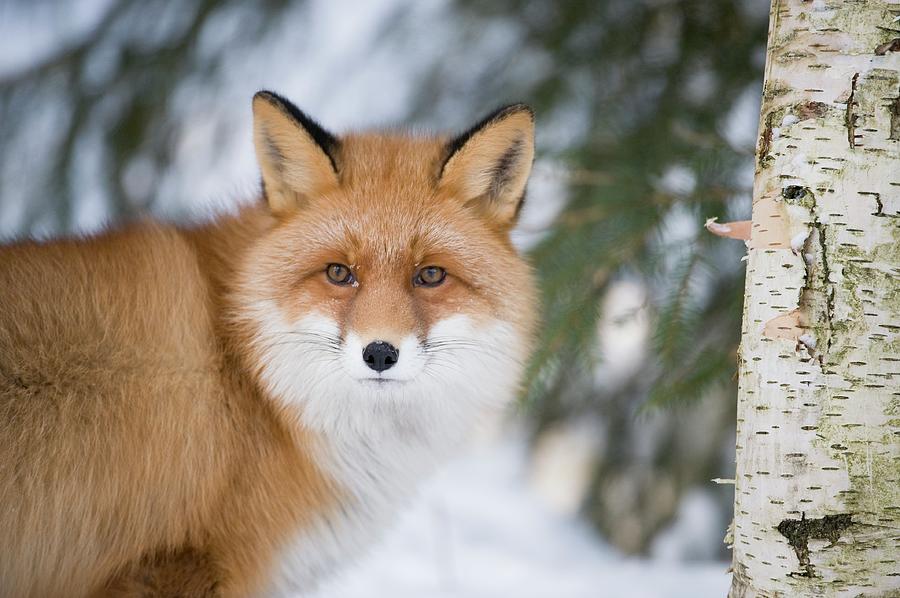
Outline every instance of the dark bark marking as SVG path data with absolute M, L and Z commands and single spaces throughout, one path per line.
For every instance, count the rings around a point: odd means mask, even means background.
M 830 541 L 829 547 L 835 545 L 839 539 L 842 532 L 852 525 L 852 514 L 827 515 L 821 518 L 813 519 L 806 519 L 804 512 L 800 520 L 792 519 L 785 519 L 776 528 L 788 541 L 797 555 L 801 571 L 789 574 L 792 576 L 809 578 L 816 577 L 814 569 L 810 562 L 808 543 L 810 539 L 818 539 Z
M 782 192 L 782 196 L 786 199 L 798 199 L 802 197 L 807 193 L 807 189 L 801 186 L 791 185 L 783 188 Z
M 874 51 L 875 55 L 882 56 L 889 52 L 895 52 L 900 51 L 900 37 L 897 37 L 876 47 Z
M 855 128 L 857 117 L 853 112 L 853 108 L 855 100 L 855 94 L 859 73 L 855 73 L 852 78 L 851 83 L 851 90 L 847 101 L 847 105 L 845 115 L 845 124 L 847 131 L 847 135 L 850 149 L 855 148 Z
M 810 118 L 823 118 L 828 112 L 830 107 L 827 103 L 816 101 L 807 101 L 794 106 L 800 120 L 804 120 Z
M 900 141 L 900 91 L 898 91 L 898 97 L 893 100 L 889 105 L 890 123 L 890 128 L 889 139 L 896 141 Z
M 874 201 L 876 205 L 876 211 L 871 213 L 871 215 L 876 216 L 884 216 L 883 211 L 884 206 L 881 200 L 880 193 L 876 192 L 862 191 L 857 191 L 858 195 L 866 196 L 870 196 Z
M 773 129 L 774 112 L 769 112 L 766 116 L 765 121 L 765 125 L 758 144 L 758 164 L 759 168 L 763 168 L 768 157 L 771 146 L 773 135 L 772 129 Z

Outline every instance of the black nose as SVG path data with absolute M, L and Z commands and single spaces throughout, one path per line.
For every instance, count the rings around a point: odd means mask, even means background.
M 374 341 L 365 347 L 363 351 L 363 359 L 369 368 L 378 372 L 384 371 L 394 366 L 397 362 L 399 355 L 399 351 L 392 344 L 382 341 Z

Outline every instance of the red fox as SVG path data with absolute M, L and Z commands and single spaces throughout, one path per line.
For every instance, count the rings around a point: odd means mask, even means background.
M 523 104 L 505 106 L 455 138 L 387 133 L 331 134 L 281 96 L 263 91 L 253 96 L 254 143 L 263 185 L 258 201 L 192 227 L 146 221 L 87 238 L 16 243 L 0 248 L 0 597 L 163 596 L 280 596 L 306 589 L 369 546 L 431 468 L 456 448 L 479 419 L 515 396 L 532 341 L 537 310 L 533 275 L 508 238 L 522 203 L 534 153 L 533 112 Z

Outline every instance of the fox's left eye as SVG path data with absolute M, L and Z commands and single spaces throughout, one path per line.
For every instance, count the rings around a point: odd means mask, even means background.
M 435 266 L 428 266 L 418 270 L 414 279 L 415 286 L 421 286 L 432 287 L 437 286 L 444 282 L 446 275 L 446 271 L 442 268 Z
M 337 285 L 346 285 L 351 284 L 354 280 L 352 272 L 348 266 L 341 264 L 333 263 L 328 265 L 326 272 L 327 277 L 330 282 Z

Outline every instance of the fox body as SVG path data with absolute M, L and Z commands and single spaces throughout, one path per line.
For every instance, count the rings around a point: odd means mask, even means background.
M 509 241 L 533 158 L 532 112 L 520 104 L 501 109 L 456 139 L 379 133 L 333 136 L 281 97 L 262 91 L 254 97 L 254 141 L 263 181 L 263 196 L 235 212 L 189 228 L 149 222 L 88 238 L 11 244 L 0 250 L 0 597 L 153 596 L 253 596 L 301 591 L 369 545 L 429 469 L 462 441 L 481 416 L 513 398 L 530 345 L 535 309 L 532 275 Z

